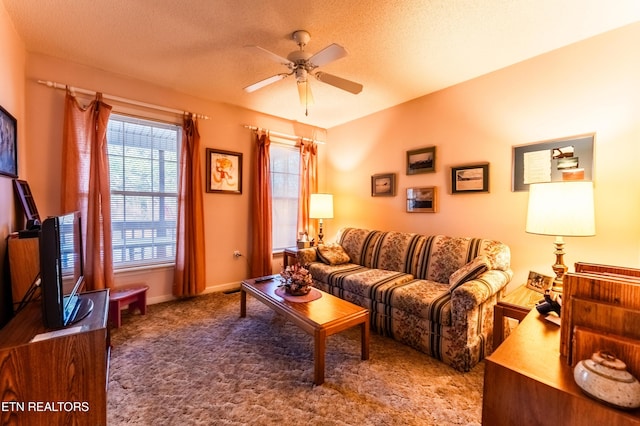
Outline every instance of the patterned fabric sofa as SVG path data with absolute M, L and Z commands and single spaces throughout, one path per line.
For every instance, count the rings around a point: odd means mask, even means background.
M 389 232 L 352 228 L 340 229 L 335 243 L 298 250 L 298 261 L 309 269 L 317 288 L 369 309 L 372 329 L 430 355 L 461 371 L 468 371 L 492 351 L 493 307 L 513 275 L 510 266 L 510 248 L 499 241 L 475 238 L 457 238 L 439 235 L 430 236 L 401 232 Z

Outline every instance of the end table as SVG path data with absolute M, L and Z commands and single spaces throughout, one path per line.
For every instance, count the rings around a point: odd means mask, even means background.
M 288 247 L 290 248 L 285 248 L 283 254 L 283 265 L 285 268 L 290 265 L 289 261 L 290 257 L 293 261 L 293 264 L 297 263 L 297 256 L 298 248 L 296 247 Z
M 522 285 L 508 294 L 502 299 L 498 301 L 494 308 L 493 350 L 494 350 L 501 344 L 505 337 L 504 322 L 505 317 L 522 321 L 527 315 L 543 297 L 544 295 L 528 288 L 524 285 Z

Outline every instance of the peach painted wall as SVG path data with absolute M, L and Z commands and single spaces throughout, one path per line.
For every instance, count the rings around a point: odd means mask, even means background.
M 220 103 L 210 102 L 146 83 L 41 55 L 29 54 L 27 62 L 26 78 L 27 110 L 26 117 L 31 130 L 28 140 L 29 155 L 28 164 L 28 179 L 42 215 L 60 214 L 61 145 L 64 91 L 52 89 L 36 82 L 40 80 L 51 80 L 90 90 L 101 90 L 103 93 L 167 107 L 187 110 L 207 115 L 212 119 L 198 121 L 201 138 L 203 183 L 205 178 L 205 148 L 210 147 L 243 153 L 243 191 L 242 195 L 216 194 L 204 194 L 207 274 L 207 285 L 210 290 L 222 290 L 239 286 L 239 282 L 250 274 L 246 257 L 234 259 L 233 251 L 237 249 L 247 256 L 249 248 L 249 193 L 252 132 L 244 128 L 244 124 L 255 125 L 290 134 L 312 136 L 315 129 L 285 120 Z M 116 275 L 116 285 L 147 280 L 151 286 L 149 295 L 152 302 L 166 300 L 170 296 L 173 268 L 145 271 Z M 274 272 L 278 272 L 282 261 L 279 255 L 274 260 Z M 117 109 L 123 109 L 117 103 L 106 100 Z
M 515 273 L 511 286 L 525 282 L 529 270 L 552 275 L 553 238 L 524 232 L 528 192 L 511 192 L 511 168 L 512 146 L 568 136 L 595 132 L 595 184 L 597 237 L 567 238 L 565 263 L 571 268 L 577 260 L 640 267 L 640 91 L 640 52 L 635 44 L 640 38 L 640 23 L 624 28 L 572 45 L 329 130 L 327 154 L 329 188 L 335 195 L 335 219 L 326 221 L 327 233 L 331 236 L 342 226 L 358 226 L 378 229 L 492 238 L 506 242 L 512 249 L 512 267 Z M 490 162 L 490 194 L 449 194 L 449 170 L 451 166 L 478 162 Z M 405 205 L 406 187 L 436 186 L 439 192 L 439 211 L 435 213 L 407 213 Z M 436 173 L 406 176 L 406 150 L 436 145 Z M 370 178 L 374 173 L 398 173 L 398 188 L 396 197 L 370 197 Z
M 25 145 L 24 144 L 26 127 L 24 123 L 24 109 L 25 105 L 24 96 L 25 91 L 24 78 L 26 55 L 24 45 L 15 31 L 4 6 L 0 2 L 0 105 L 17 119 L 18 127 L 17 131 L 18 143 L 18 173 L 22 176 L 24 172 Z M 11 300 L 4 291 L 9 284 L 5 282 L 5 272 L 6 239 L 9 234 L 17 229 L 17 218 L 16 207 L 14 203 L 13 189 L 11 177 L 0 176 L 0 310 L 0 327 L 7 317 L 4 301 Z

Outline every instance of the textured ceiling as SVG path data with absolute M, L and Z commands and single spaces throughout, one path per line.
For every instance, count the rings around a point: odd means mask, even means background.
M 272 115 L 328 128 L 358 118 L 578 41 L 640 20 L 640 0 L 266 0 L 2 0 L 28 51 L 40 53 L 158 84 L 198 97 L 237 105 Z M 332 43 L 337 43 L 349 50 L 349 55 L 325 66 L 320 70 L 364 84 L 364 91 L 354 95 L 313 79 L 311 85 L 315 101 L 307 117 L 299 102 L 294 78 L 290 77 L 252 93 L 244 93 L 243 87 L 287 69 L 244 46 L 257 45 L 284 57 L 297 48 L 290 34 L 299 29 L 310 31 L 311 39 L 305 50 L 314 53 Z

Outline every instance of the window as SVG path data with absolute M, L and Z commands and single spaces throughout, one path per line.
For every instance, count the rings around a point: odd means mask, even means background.
M 178 156 L 182 130 L 179 126 L 117 115 L 112 114 L 109 120 L 107 135 L 110 174 L 113 256 L 115 269 L 135 266 L 175 262 L 178 173 Z
M 272 191 L 272 228 L 273 250 L 278 251 L 296 245 L 297 235 L 297 222 L 300 174 L 300 157 L 299 150 L 293 146 L 278 144 L 272 144 L 270 150 L 271 185 Z

